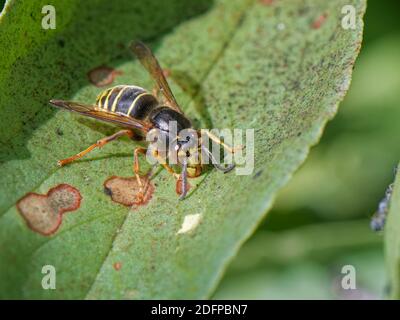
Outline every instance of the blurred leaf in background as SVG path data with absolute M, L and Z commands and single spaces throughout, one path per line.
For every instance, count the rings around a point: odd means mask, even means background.
M 215 295 L 216 298 L 242 297 L 255 298 L 331 298 L 346 299 L 384 298 L 386 285 L 382 247 L 382 236 L 369 230 L 369 219 L 383 196 L 386 188 L 393 180 L 393 170 L 400 157 L 398 139 L 400 132 L 398 121 L 400 117 L 400 22 L 398 18 L 398 1 L 387 1 L 369 1 L 365 19 L 364 44 L 355 67 L 351 86 L 337 116 L 328 126 L 321 141 L 311 152 L 307 161 L 279 196 L 271 213 L 255 235 L 244 246 L 228 271 Z M 358 290 L 351 292 L 340 290 L 334 283 L 340 274 L 341 266 L 351 264 L 356 266 Z M 323 241 L 324 247 L 316 251 Z
M 388 276 L 387 274 L 388 282 L 388 296 L 392 299 L 400 299 L 400 171 L 397 170 L 396 178 L 393 184 L 390 186 L 391 194 L 389 198 L 389 213 L 387 219 L 387 224 L 385 230 L 385 254 Z

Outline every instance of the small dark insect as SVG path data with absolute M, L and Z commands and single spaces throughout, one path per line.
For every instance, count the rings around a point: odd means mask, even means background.
M 98 95 L 95 105 L 91 105 L 75 102 L 59 100 L 49 100 L 52 105 L 90 117 L 116 124 L 124 128 L 112 135 L 101 139 L 81 152 L 68 158 L 58 161 L 58 165 L 62 166 L 82 157 L 94 149 L 99 148 L 120 137 L 127 136 L 133 139 L 138 133 L 143 137 L 151 130 L 155 128 L 167 139 L 169 134 L 168 123 L 174 120 L 177 124 L 177 154 L 184 152 L 187 158 L 192 154 L 196 153 L 200 156 L 202 150 L 210 157 L 213 165 L 220 171 L 227 172 L 234 168 L 234 164 L 223 166 L 216 163 L 213 158 L 210 150 L 201 144 L 201 131 L 193 129 L 191 122 L 184 114 L 177 102 L 167 82 L 163 72 L 157 60 L 149 48 L 140 41 L 131 43 L 130 48 L 152 77 L 157 85 L 151 94 L 141 87 L 130 85 L 120 85 L 107 89 Z M 171 166 L 167 164 L 155 150 L 153 156 L 164 168 L 174 176 L 176 180 L 180 180 L 182 185 L 180 199 L 184 199 L 188 190 L 187 178 L 197 177 L 201 174 L 203 165 L 199 156 L 196 161 L 188 160 L 179 163 L 181 170 L 178 174 Z M 179 140 L 179 132 L 184 129 L 189 129 L 199 137 L 197 146 L 191 146 L 187 140 Z M 134 172 L 138 182 L 143 190 L 143 184 L 139 175 L 139 163 L 138 158 L 139 154 L 146 154 L 147 149 L 138 146 L 134 151 Z M 229 153 L 234 153 L 235 149 L 229 146 L 207 131 L 208 137 L 216 143 L 223 146 Z M 157 98 L 161 92 L 161 99 Z
M 385 193 L 385 196 L 379 203 L 377 211 L 376 211 L 371 220 L 370 225 L 371 229 L 374 231 L 379 231 L 383 230 L 388 212 L 389 208 L 389 205 L 392 193 L 394 184 L 393 183 L 388 186 Z
M 389 209 L 389 206 L 393 190 L 394 184 L 395 183 L 391 183 L 386 189 L 384 198 L 379 202 L 378 208 L 374 215 L 373 216 L 370 223 L 370 226 L 373 231 L 379 231 L 383 230 L 386 220 Z M 396 175 L 399 167 L 395 167 L 394 170 L 394 175 Z

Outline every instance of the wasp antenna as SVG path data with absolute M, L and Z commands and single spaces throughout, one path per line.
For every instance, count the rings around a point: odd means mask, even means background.
M 210 157 L 212 165 L 217 169 L 223 172 L 223 173 L 227 173 L 234 169 L 235 168 L 235 164 L 231 164 L 225 167 L 218 164 L 214 156 L 209 149 L 208 149 L 203 146 L 202 148 L 207 154 Z
M 222 171 L 223 171 L 224 174 L 229 172 L 235 168 L 235 164 L 232 164 L 228 165 L 229 166 L 223 168 L 222 170 L 220 169 Z

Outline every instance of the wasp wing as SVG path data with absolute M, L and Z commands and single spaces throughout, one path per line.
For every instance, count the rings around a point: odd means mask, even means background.
M 150 130 L 152 126 L 149 123 L 129 117 L 123 114 L 106 111 L 94 105 L 88 105 L 80 103 L 68 101 L 58 100 L 50 100 L 50 103 L 56 107 L 81 114 L 82 115 L 90 117 L 101 120 L 106 122 L 110 122 L 122 126 L 140 130 L 146 132 Z
M 150 49 L 143 43 L 139 41 L 131 42 L 130 48 L 145 68 L 150 74 L 155 81 L 157 85 L 169 104 L 171 108 L 183 114 L 183 112 L 177 102 L 172 92 L 160 66 L 156 58 Z

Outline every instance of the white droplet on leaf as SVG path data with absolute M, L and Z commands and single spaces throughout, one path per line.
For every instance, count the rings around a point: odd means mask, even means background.
M 181 227 L 178 231 L 177 234 L 183 234 L 193 230 L 197 227 L 201 220 L 201 214 L 191 214 L 185 216 Z

